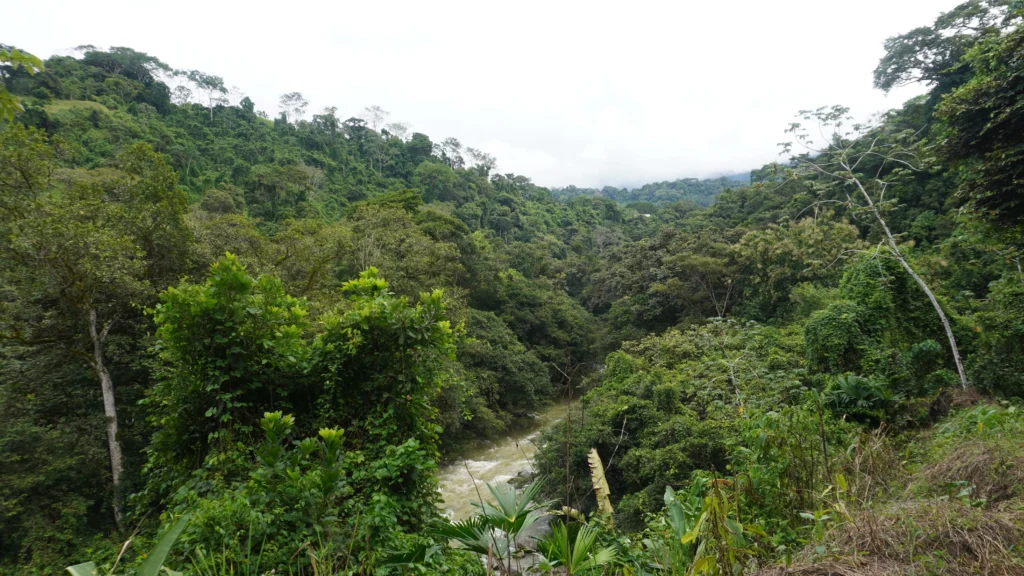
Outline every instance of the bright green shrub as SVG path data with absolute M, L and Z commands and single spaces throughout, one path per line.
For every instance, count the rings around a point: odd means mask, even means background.
M 812 314 L 805 327 L 805 336 L 807 360 L 810 369 L 826 373 L 837 373 L 860 370 L 860 363 L 870 339 L 863 326 L 862 318 L 866 311 L 860 306 L 851 302 L 836 302 L 824 310 Z
M 288 408 L 301 404 L 306 396 L 301 375 L 309 349 L 304 332 L 308 325 L 305 302 L 287 295 L 280 280 L 269 276 L 253 279 L 233 255 L 229 254 L 211 267 L 209 278 L 202 284 L 185 283 L 165 290 L 154 312 L 159 363 L 158 381 L 146 399 L 154 431 L 147 469 L 152 496 L 167 495 L 187 480 L 198 488 L 204 485 L 191 473 L 198 466 L 211 473 L 226 474 L 230 478 L 243 472 L 247 464 L 238 452 L 256 443 L 255 433 L 263 413 L 271 408 Z

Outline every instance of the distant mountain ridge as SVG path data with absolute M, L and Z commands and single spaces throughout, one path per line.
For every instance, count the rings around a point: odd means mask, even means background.
M 552 188 L 551 193 L 555 198 L 566 199 L 582 196 L 607 198 L 623 204 L 642 202 L 654 204 L 663 204 L 687 200 L 703 206 L 709 206 L 723 190 L 750 185 L 750 178 L 749 174 L 731 174 L 709 179 L 683 178 L 677 180 L 648 183 L 636 188 L 618 188 L 611 186 L 606 186 L 600 189 L 594 188 L 580 188 L 572 185 L 560 188 Z

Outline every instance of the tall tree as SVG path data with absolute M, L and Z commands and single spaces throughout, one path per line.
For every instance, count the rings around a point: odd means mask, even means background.
M 394 122 L 386 125 L 384 128 L 390 135 L 403 141 L 407 140 L 411 126 L 410 124 L 403 122 Z
M 1020 28 L 1005 36 L 992 39 L 979 45 L 965 61 L 975 70 L 974 78 L 945 98 L 939 107 L 938 114 L 947 129 L 941 150 L 946 158 L 959 168 L 962 177 L 962 191 L 977 212 L 996 224 L 1014 227 L 1018 233 L 1024 228 L 1024 203 L 1021 196 L 1020 184 L 1024 176 L 1024 84 L 1020 80 L 1024 71 L 1021 55 L 1024 51 L 1024 28 Z
M 226 102 L 225 97 L 228 91 L 224 84 L 223 78 L 213 75 L 207 74 L 198 70 L 192 70 L 188 71 L 180 71 L 179 74 L 183 74 L 197 89 L 200 93 L 204 95 L 206 106 L 208 107 L 211 121 L 213 120 L 213 114 L 215 106 L 224 104 Z
M 818 142 L 806 127 L 799 123 L 793 123 L 788 130 L 804 150 L 792 158 L 795 176 L 806 180 L 817 191 L 819 202 L 841 204 L 853 218 L 865 217 L 876 222 L 883 238 L 875 254 L 886 254 L 898 261 L 901 267 L 912 277 L 931 303 L 944 328 L 962 387 L 966 389 L 969 384 L 955 336 L 946 313 L 931 289 L 911 264 L 885 218 L 885 212 L 892 204 L 890 185 L 900 171 L 918 170 L 924 162 L 912 148 L 911 135 L 904 131 L 894 131 L 884 125 L 875 127 L 853 124 L 848 107 L 834 106 L 799 112 L 803 120 L 817 123 L 817 134 L 824 135 L 826 142 Z M 784 152 L 791 152 L 793 143 L 783 143 Z
M 390 116 L 390 112 L 383 109 L 380 106 L 374 105 L 363 109 L 362 117 L 373 130 L 378 130 L 383 124 L 386 119 Z
M 465 162 L 461 153 L 462 149 L 462 145 L 460 141 L 453 137 L 449 137 L 436 146 L 435 152 L 453 169 L 464 167 Z
M 299 92 L 291 92 L 282 95 L 279 99 L 279 108 L 285 115 L 287 120 L 293 123 L 300 121 L 304 115 L 309 103 L 307 99 Z
M 472 162 L 472 166 L 479 172 L 481 176 L 488 178 L 491 171 L 496 169 L 497 163 L 496 158 L 492 155 L 472 147 L 467 147 L 466 150 Z
M 123 526 L 124 456 L 119 431 L 115 386 L 108 363 L 106 344 L 112 327 L 137 315 L 155 294 L 154 289 L 179 271 L 189 236 L 184 223 L 185 197 L 176 188 L 177 176 L 147 144 L 135 144 L 121 155 L 117 174 L 101 183 L 72 181 L 55 190 L 50 181 L 56 165 L 43 134 L 14 124 L 0 133 L 0 192 L 6 200 L 0 207 L 0 255 L 0 273 L 8 287 L 2 331 L 4 338 L 26 344 L 62 347 L 85 362 L 93 371 L 101 387 L 114 492 L 114 516 L 119 527 Z
M 1010 0 L 968 0 L 949 11 L 941 14 L 931 26 L 918 27 L 904 34 L 889 38 L 885 42 L 886 53 L 874 71 L 874 86 L 887 92 L 894 88 L 920 82 L 935 87 L 933 94 L 944 94 L 969 79 L 970 74 L 961 59 L 979 39 L 992 36 L 997 36 L 1017 19 L 1015 11 L 1007 7 L 1014 3 Z

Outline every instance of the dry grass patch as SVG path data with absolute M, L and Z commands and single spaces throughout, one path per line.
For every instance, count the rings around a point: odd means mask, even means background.
M 1012 441 L 1005 439 L 1001 441 L 971 441 L 958 446 L 943 459 L 922 469 L 916 476 L 935 492 L 954 490 L 958 483 L 973 487 L 970 494 L 971 499 L 984 499 L 990 505 L 1020 496 L 1024 485 L 1024 453 L 1021 449 L 1019 440 Z
M 823 556 L 815 555 L 814 546 L 804 550 L 791 568 L 774 568 L 765 574 L 832 574 L 844 576 L 872 576 L 878 574 L 920 575 L 925 574 L 964 575 L 988 574 L 1001 575 L 1024 575 L 1024 563 L 1019 556 L 1024 545 L 1024 510 L 1001 507 L 982 509 L 972 507 L 955 500 L 932 499 L 897 503 L 854 513 L 853 519 L 834 528 L 828 536 L 826 546 L 828 552 Z

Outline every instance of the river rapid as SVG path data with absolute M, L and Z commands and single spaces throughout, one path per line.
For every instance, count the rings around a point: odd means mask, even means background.
M 565 417 L 567 404 L 557 403 L 536 413 L 534 418 L 493 442 L 482 443 L 464 452 L 462 457 L 440 467 L 439 472 L 440 489 L 443 501 L 442 508 L 446 516 L 453 520 L 461 520 L 473 515 L 477 509 L 471 502 L 479 502 L 477 487 L 486 500 L 493 500 L 484 484 L 506 482 L 520 474 L 533 472 L 533 457 L 538 447 L 536 442 L 540 433 Z

